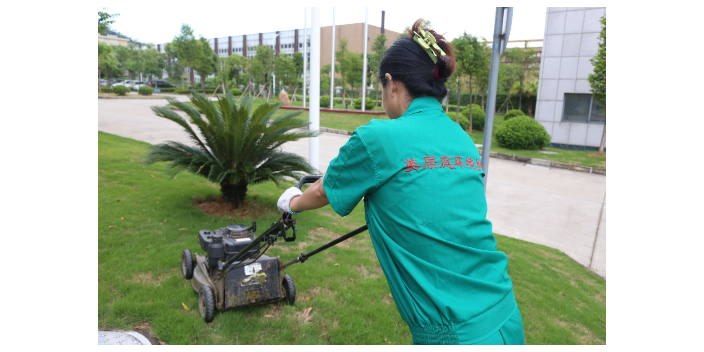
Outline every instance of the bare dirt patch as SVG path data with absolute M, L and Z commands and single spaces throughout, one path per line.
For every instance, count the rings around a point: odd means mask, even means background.
M 273 304 L 271 305 L 269 310 L 261 317 L 261 320 L 272 320 L 272 319 L 277 321 L 281 319 L 280 318 L 282 314 L 282 304 L 280 303 L 278 304 Z
M 140 272 L 136 273 L 130 278 L 129 282 L 141 284 L 147 286 L 152 286 L 157 285 L 167 279 L 177 271 L 174 267 L 168 273 L 164 273 L 160 275 L 156 276 L 151 272 Z
M 313 299 L 320 295 L 322 296 L 331 297 L 335 295 L 335 292 L 327 288 L 316 286 L 314 286 L 309 289 L 303 292 L 301 292 L 301 296 L 304 300 Z
M 606 157 L 606 153 L 602 154 L 604 155 L 600 155 L 597 153 L 593 153 L 595 154 L 587 154 L 587 156 L 592 157 Z
M 154 345 L 166 345 L 166 343 L 161 341 L 155 336 L 151 333 L 151 328 L 147 322 L 143 322 L 143 323 L 133 328 L 133 329 L 141 334 L 148 339 L 151 344 Z
M 300 324 L 306 324 L 310 323 L 313 315 L 315 314 L 312 307 L 308 307 L 303 309 L 296 312 L 292 315 L 287 315 L 287 317 L 291 318 L 295 321 Z
M 220 195 L 213 198 L 193 197 L 193 205 L 203 210 L 207 214 L 213 216 L 240 219 L 244 219 L 247 217 L 256 219 L 262 217 L 274 214 L 273 207 L 266 205 L 256 200 L 246 199 L 244 203 L 239 208 L 235 208 L 230 204 L 225 202 Z
M 335 233 L 327 229 L 321 227 L 317 227 L 310 230 L 308 233 L 311 239 L 317 240 L 323 242 L 329 242 L 340 237 L 341 235 Z M 335 245 L 341 248 L 349 249 L 351 244 L 359 241 L 354 238 L 350 238 L 346 240 Z
M 363 279 L 370 279 L 377 278 L 380 276 L 379 275 L 369 270 L 363 265 L 360 265 L 356 267 L 357 271 Z

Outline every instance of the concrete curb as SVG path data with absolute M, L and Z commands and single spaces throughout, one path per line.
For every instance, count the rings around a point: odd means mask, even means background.
M 606 169 L 604 168 L 590 167 L 547 160 L 513 155 L 494 152 L 490 152 L 490 156 L 500 159 L 507 160 L 516 161 L 524 163 L 548 167 L 564 169 L 602 175 L 606 176 Z
M 575 171 L 597 174 L 606 176 L 606 169 L 604 168 L 590 167 L 547 160 L 520 156 L 500 153 L 494 152 L 490 152 L 490 157 L 501 159 L 548 167 L 557 168 Z M 320 132 L 334 133 L 349 136 L 353 135 L 354 131 L 348 131 L 323 127 L 319 127 Z M 181 111 L 174 107 L 168 107 L 175 111 Z

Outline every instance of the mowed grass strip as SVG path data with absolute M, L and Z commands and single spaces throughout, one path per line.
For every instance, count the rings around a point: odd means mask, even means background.
M 304 262 L 286 269 L 295 281 L 298 299 L 293 307 L 282 303 L 217 313 L 213 322 L 206 325 L 197 312 L 197 295 L 180 273 L 180 255 L 184 248 L 204 255 L 197 242 L 197 232 L 201 229 L 216 229 L 231 223 L 249 224 L 256 219 L 260 233 L 279 217 L 275 202 L 288 184 L 279 189 L 273 183 L 250 186 L 247 199 L 259 212 L 254 219 L 246 211 L 227 218 L 211 217 L 193 205 L 194 199 L 217 196 L 220 188 L 201 177 L 182 173 L 171 179 L 164 171 L 165 163 L 143 167 L 141 163 L 149 144 L 99 132 L 98 329 L 132 329 L 145 326 L 162 342 L 174 344 L 412 344 L 411 333 L 397 311 L 367 231 Z M 605 282 L 553 249 L 497 235 L 499 249 L 509 254 L 509 270 L 523 317 L 527 344 L 605 344 Z M 291 243 L 279 242 L 266 253 L 288 261 L 364 224 L 364 211 L 361 203 L 348 217 L 340 218 L 329 206 L 297 216 L 298 240 Z M 308 317 L 303 313 L 311 307 Z

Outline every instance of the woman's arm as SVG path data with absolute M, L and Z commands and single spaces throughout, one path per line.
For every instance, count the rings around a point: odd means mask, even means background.
M 329 203 L 323 184 L 323 177 L 321 177 L 304 191 L 302 195 L 292 198 L 289 204 L 291 211 L 298 212 L 308 210 L 317 209 L 329 204 Z

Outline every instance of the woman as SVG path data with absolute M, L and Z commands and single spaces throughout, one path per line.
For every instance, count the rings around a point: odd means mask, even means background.
M 347 216 L 364 197 L 365 217 L 373 244 L 400 314 L 410 327 L 414 344 L 524 344 L 523 325 L 507 270 L 507 256 L 497 250 L 491 222 L 486 219 L 487 210 L 480 154 L 465 131 L 445 114 L 439 101 L 447 95 L 445 83 L 455 68 L 452 46 L 432 30 L 422 31 L 419 20 L 413 25 L 408 38 L 399 39 L 388 49 L 380 64 L 379 77 L 383 87 L 382 105 L 390 120 L 375 120 L 357 129 L 330 164 L 324 176 L 302 193 L 295 187 L 289 189 L 279 198 L 278 206 L 284 212 L 297 213 L 329 205 L 341 216 Z

